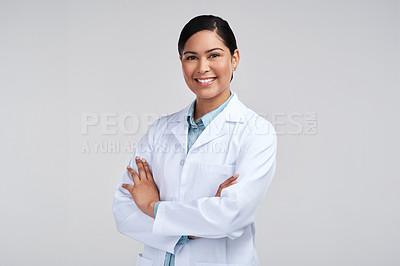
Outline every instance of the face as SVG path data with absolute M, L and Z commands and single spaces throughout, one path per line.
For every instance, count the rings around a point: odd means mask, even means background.
M 232 72 L 239 61 L 239 51 L 236 49 L 233 55 L 231 55 L 229 49 L 222 41 L 215 31 L 203 30 L 192 35 L 185 44 L 183 54 L 180 58 L 182 65 L 183 74 L 187 85 L 192 92 L 196 94 L 198 100 L 210 100 L 226 99 L 230 93 L 230 83 Z

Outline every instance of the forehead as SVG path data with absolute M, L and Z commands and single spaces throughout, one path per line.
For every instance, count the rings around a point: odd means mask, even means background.
M 229 50 L 228 49 L 223 42 L 216 32 L 216 31 L 203 30 L 196 33 L 189 38 L 186 42 L 184 47 L 184 51 L 188 51 L 203 52 L 217 47 L 221 48 L 225 50 Z

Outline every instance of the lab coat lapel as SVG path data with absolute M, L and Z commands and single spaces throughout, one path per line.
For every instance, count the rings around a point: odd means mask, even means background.
M 194 149 L 199 147 L 221 136 L 222 136 L 228 132 L 228 127 L 225 120 L 226 116 L 222 113 L 221 113 L 216 117 L 215 117 L 199 136 L 190 149 Z
M 216 116 L 204 130 L 200 135 L 193 145 L 191 149 L 195 149 L 209 142 L 226 134 L 229 134 L 229 126 L 228 122 L 243 122 L 243 115 L 240 108 L 241 106 L 236 93 L 231 100 L 221 113 Z
M 222 112 L 213 119 L 200 135 L 191 148 L 191 150 L 201 146 L 217 138 L 229 133 L 229 127 L 227 122 L 244 122 L 244 117 L 243 108 L 241 103 L 238 98 L 237 94 L 235 93 L 231 100 Z M 188 130 L 187 115 L 190 105 L 187 106 L 187 107 L 180 111 L 176 113 L 176 115 L 171 116 L 169 121 L 167 121 L 168 126 L 167 133 L 174 135 L 178 142 L 181 147 L 187 154 L 187 142 Z M 171 148 L 174 148 L 177 150 L 177 146 Z
M 186 121 L 186 116 L 189 109 L 190 105 L 178 112 L 177 112 L 175 116 L 171 116 L 171 118 L 167 123 L 167 134 L 173 134 L 177 140 L 179 142 L 174 146 L 176 147 L 170 147 L 176 151 L 183 149 L 187 154 L 187 141 L 188 129 L 188 125 Z

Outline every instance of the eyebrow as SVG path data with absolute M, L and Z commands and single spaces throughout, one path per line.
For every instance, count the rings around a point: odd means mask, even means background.
M 207 53 L 211 52 L 215 50 L 218 50 L 225 51 L 221 48 L 217 48 L 219 47 L 215 48 L 205 51 L 207 52 L 205 53 Z M 184 55 L 188 53 L 195 54 L 196 54 L 198 53 L 191 51 L 187 51 L 182 54 Z

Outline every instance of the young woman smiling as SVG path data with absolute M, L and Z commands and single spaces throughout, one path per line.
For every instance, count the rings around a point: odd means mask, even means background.
M 218 35 L 216 31 L 202 30 L 192 35 L 186 42 L 184 48 L 179 57 L 182 64 L 182 69 L 185 80 L 188 87 L 197 97 L 196 101 L 195 120 L 207 113 L 215 109 L 228 99 L 230 95 L 230 84 L 232 76 L 232 71 L 236 70 L 240 58 L 238 49 L 236 47 L 232 54 L 228 47 L 224 43 Z
M 276 133 L 270 123 L 245 106 L 230 88 L 233 72 L 237 69 L 240 57 L 234 34 L 226 21 L 213 15 L 202 15 L 191 19 L 182 30 L 178 43 L 179 58 L 181 62 L 183 75 L 188 88 L 196 95 L 196 99 L 182 110 L 170 115 L 162 117 L 150 126 L 146 135 L 141 138 L 134 154 L 116 190 L 113 207 L 117 227 L 120 232 L 143 243 L 144 251 L 138 255 L 137 265 L 142 266 L 240 266 L 259 265 L 255 244 L 255 231 L 254 220 L 258 209 L 274 176 L 276 165 Z

